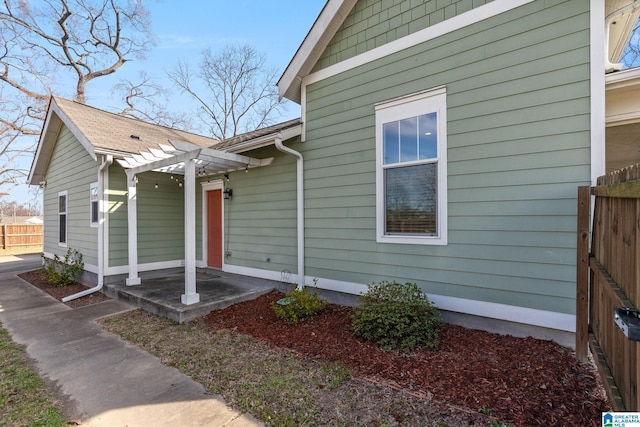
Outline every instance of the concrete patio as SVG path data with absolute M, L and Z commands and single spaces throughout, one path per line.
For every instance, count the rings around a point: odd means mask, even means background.
M 256 298 L 275 289 L 289 291 L 290 285 L 282 282 L 228 273 L 211 269 L 198 269 L 196 276 L 196 290 L 200 296 L 200 302 L 189 305 L 182 304 L 181 296 L 184 292 L 184 273 L 179 271 L 159 276 L 152 276 L 142 277 L 141 285 L 131 286 L 126 286 L 123 280 L 116 283 L 105 284 L 103 290 L 107 296 L 130 302 L 149 312 L 165 317 L 180 323 L 203 316 L 214 310 L 224 308 L 236 303 Z

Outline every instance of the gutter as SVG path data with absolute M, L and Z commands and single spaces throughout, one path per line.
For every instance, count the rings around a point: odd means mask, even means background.
M 297 281 L 298 289 L 302 290 L 305 284 L 304 243 L 304 197 L 303 162 L 303 157 L 301 153 L 283 145 L 282 142 L 282 135 L 278 134 L 274 141 L 276 148 L 280 151 L 292 155 L 296 157 L 297 179 L 297 256 L 298 254 Z
M 104 208 L 105 176 L 109 166 L 113 163 L 113 155 L 108 155 L 102 159 L 102 163 L 99 169 L 98 176 L 98 186 L 100 193 L 99 202 L 98 241 L 98 284 L 94 287 L 63 298 L 62 298 L 61 302 L 67 302 L 90 294 L 101 290 L 103 286 L 104 282 L 105 258 L 106 256 L 104 248 L 105 233 L 104 220 L 105 212 Z

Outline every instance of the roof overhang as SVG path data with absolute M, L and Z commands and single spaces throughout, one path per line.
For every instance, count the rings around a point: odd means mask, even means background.
M 607 0 L 605 4 L 605 21 L 609 26 L 608 44 L 609 60 L 613 62 L 619 61 L 630 38 L 637 21 L 640 16 L 640 2 L 632 0 Z
M 229 147 L 225 151 L 232 153 L 240 153 L 268 146 L 273 145 L 276 139 L 280 139 L 282 142 L 302 135 L 303 124 L 298 124 L 298 125 L 273 133 L 242 142 Z
M 640 163 L 640 68 L 634 68 L 606 75 L 606 171 L 617 170 L 633 164 Z
M 303 78 L 309 74 L 329 43 L 358 0 L 329 0 L 326 4 L 299 48 L 287 67 L 277 84 L 279 91 L 279 96 L 301 104 L 301 87 Z
M 45 120 L 32 165 L 28 177 L 27 183 L 31 185 L 37 185 L 43 181 L 57 140 L 63 125 L 65 125 L 93 159 L 97 159 L 94 147 L 65 113 L 57 104 L 52 96 L 50 102 Z

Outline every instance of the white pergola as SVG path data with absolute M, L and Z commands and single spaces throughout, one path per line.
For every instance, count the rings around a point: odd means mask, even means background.
M 170 145 L 159 144 L 159 149 L 149 148 L 148 151 L 133 154 L 117 161 L 125 168 L 127 177 L 128 195 L 128 258 L 129 272 L 125 283 L 129 286 L 141 284 L 138 269 L 137 221 L 136 174 L 151 171 L 184 175 L 184 196 L 185 222 L 184 226 L 185 248 L 185 292 L 181 297 L 181 302 L 186 305 L 193 304 L 201 301 L 196 289 L 196 168 L 201 176 L 206 176 L 270 165 L 274 158 L 258 159 L 213 149 L 200 147 L 191 143 L 170 140 Z

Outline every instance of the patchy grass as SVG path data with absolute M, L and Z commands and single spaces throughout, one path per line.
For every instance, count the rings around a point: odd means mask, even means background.
M 54 399 L 53 395 L 45 386 L 43 382 L 33 368 L 23 348 L 13 343 L 6 331 L 0 327 L 0 425 L 7 426 L 44 426 L 49 427 L 66 426 L 67 422 L 64 417 L 61 404 Z
M 226 330 L 212 330 L 199 320 L 180 325 L 168 320 L 139 310 L 102 320 L 103 327 L 155 355 L 166 365 L 174 366 L 200 383 L 210 392 L 220 395 L 233 406 L 258 417 L 273 426 L 347 425 L 352 426 L 456 426 L 473 424 L 477 417 L 456 408 L 438 409 L 425 400 L 402 391 L 351 376 L 349 370 L 340 362 L 304 358 L 290 351 L 273 349 L 251 337 Z M 491 425 L 490 419 L 485 419 L 486 423 L 473 425 Z

